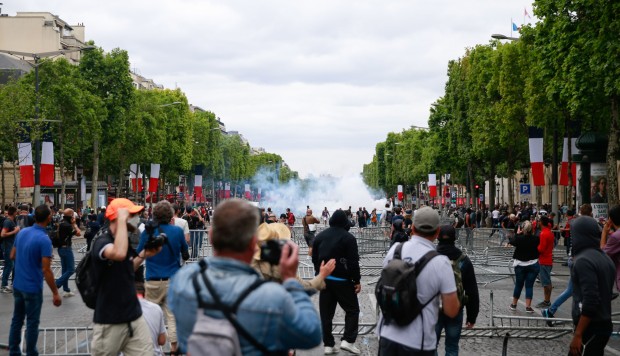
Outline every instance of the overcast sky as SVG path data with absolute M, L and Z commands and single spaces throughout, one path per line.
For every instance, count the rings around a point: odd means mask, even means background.
M 430 104 L 443 95 L 448 61 L 462 56 L 466 48 L 488 43 L 492 32 L 510 35 L 511 17 L 519 26 L 524 20 L 524 7 L 531 14 L 531 1 L 489 0 L 412 0 L 408 1 L 382 0 L 231 0 L 226 1 L 186 0 L 118 0 L 96 1 L 72 0 L 3 0 L 2 12 L 13 16 L 18 11 L 45 11 L 54 13 L 70 24 L 85 23 L 87 40 L 93 40 L 107 51 L 119 47 L 129 52 L 132 67 L 139 73 L 168 88 L 181 87 L 192 104 L 213 112 L 222 119 L 228 130 L 239 130 L 254 147 L 263 147 L 269 152 L 280 154 L 288 164 L 303 176 L 325 174 L 339 176 L 361 173 L 363 164 L 371 161 L 376 143 L 384 140 L 388 132 L 399 132 L 411 126 L 427 126 Z

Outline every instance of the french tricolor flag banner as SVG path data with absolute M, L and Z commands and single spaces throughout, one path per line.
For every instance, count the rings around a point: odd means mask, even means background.
M 32 156 L 32 146 L 31 142 L 23 142 L 18 144 L 18 154 L 20 173 L 20 187 L 23 188 L 34 187 L 34 170 Z
M 545 186 L 544 171 L 543 146 L 543 129 L 535 127 L 529 127 L 529 148 L 530 160 L 532 172 L 532 180 L 534 186 Z
M 428 176 L 429 196 L 432 197 L 436 197 L 437 195 L 436 176 L 436 174 L 429 174 Z
M 245 197 L 247 200 L 251 200 L 251 195 L 250 184 L 245 184 Z
M 132 191 L 137 192 L 142 191 L 142 174 L 138 172 L 138 165 L 136 164 L 131 164 L 130 167 L 130 175 Z
M 403 191 L 403 187 L 402 185 L 398 185 L 397 189 L 397 196 L 399 201 L 403 201 L 404 197 Z
M 563 153 L 561 165 L 560 176 L 559 184 L 563 186 L 569 186 L 569 163 L 568 154 L 569 156 L 568 147 L 568 138 L 564 138 Z M 576 186 L 577 179 L 576 172 L 576 163 L 573 162 L 570 167 L 571 171 L 570 172 L 572 176 L 572 186 Z M 580 153 L 576 146 L 576 142 L 577 138 L 571 138 L 571 153 L 573 154 Z
M 202 175 L 195 175 L 194 182 L 194 193 L 197 199 L 202 196 Z
M 151 164 L 151 170 L 149 180 L 149 187 L 148 191 L 153 193 L 157 192 L 158 188 L 158 184 L 160 173 L 160 164 Z
M 40 185 L 49 187 L 50 186 L 54 186 L 54 155 L 53 142 L 49 141 L 42 141 L 42 151 L 40 171 Z
M 225 187 L 224 189 L 225 193 L 224 197 L 227 199 L 231 197 L 230 184 L 231 183 L 227 182 L 225 183 Z

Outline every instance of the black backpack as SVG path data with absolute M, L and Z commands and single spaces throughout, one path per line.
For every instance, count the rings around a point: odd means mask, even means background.
M 98 282 L 96 278 L 95 267 L 94 265 L 96 261 L 92 255 L 92 248 L 95 244 L 96 240 L 105 233 L 108 233 L 108 229 L 101 228 L 91 243 L 91 251 L 88 251 L 80 261 L 75 270 L 75 282 L 79 292 L 86 306 L 92 309 L 95 309 L 98 293 Z
M 396 247 L 393 258 L 383 269 L 379 280 L 375 289 L 375 296 L 382 312 L 385 324 L 389 324 L 392 322 L 399 326 L 404 326 L 409 324 L 415 320 L 421 313 L 424 308 L 429 303 L 436 297 L 434 296 L 423 304 L 418 298 L 417 291 L 417 277 L 429 261 L 439 254 L 434 250 L 429 251 L 413 264 L 402 260 L 402 251 L 403 243 L 399 243 Z

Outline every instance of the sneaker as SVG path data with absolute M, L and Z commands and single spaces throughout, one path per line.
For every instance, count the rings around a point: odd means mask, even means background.
M 362 352 L 352 343 L 350 343 L 344 340 L 342 340 L 340 346 L 341 349 L 345 350 L 354 354 L 358 355 Z
M 517 307 L 517 305 L 515 304 L 510 304 L 509 308 L 510 308 L 511 311 L 516 311 Z
M 549 319 L 554 318 L 554 314 L 549 311 L 549 309 L 542 309 L 541 312 L 542 316 Z M 552 327 L 554 326 L 554 322 L 550 321 L 548 321 L 546 322 L 547 326 Z
M 62 296 L 66 298 L 75 296 L 75 293 L 70 291 L 69 292 L 65 292 Z
M 526 307 L 525 311 L 528 313 L 534 313 L 534 309 L 531 307 Z
M 543 301 L 539 303 L 534 307 L 541 309 L 545 308 L 549 308 L 551 305 L 550 301 Z
M 7 286 L 0 288 L 0 292 L 7 294 L 13 293 L 13 291 L 11 287 Z
M 324 354 L 326 355 L 335 354 L 339 353 L 339 349 L 335 346 L 331 347 L 327 346 L 324 349 Z

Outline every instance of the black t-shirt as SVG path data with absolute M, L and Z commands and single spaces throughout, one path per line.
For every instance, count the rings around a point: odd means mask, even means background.
M 74 234 L 74 230 L 72 224 L 64 220 L 59 224 L 58 228 L 58 232 L 60 239 L 62 242 L 62 247 L 71 247 L 72 245 L 72 237 Z
M 2 224 L 2 229 L 7 229 L 7 232 L 11 232 L 15 229 L 16 225 L 10 218 L 6 218 Z M 2 238 L 2 241 L 14 241 L 15 237 L 15 235 L 10 236 L 5 238 Z
M 23 229 L 34 225 L 34 219 L 32 216 L 28 215 L 17 215 L 16 220 L 16 225 L 20 227 L 20 229 Z
M 133 255 L 133 251 L 129 251 L 125 260 L 121 262 L 111 261 L 101 257 L 103 249 L 109 244 L 113 244 L 114 240 L 110 235 L 109 231 L 104 231 L 94 242 L 91 253 L 95 263 L 95 276 L 99 291 L 93 321 L 100 324 L 117 324 L 130 322 L 136 320 L 143 314 L 137 296 L 134 282 Z

